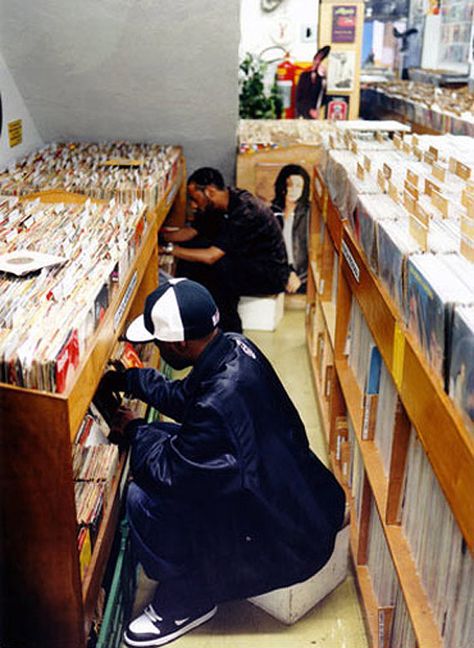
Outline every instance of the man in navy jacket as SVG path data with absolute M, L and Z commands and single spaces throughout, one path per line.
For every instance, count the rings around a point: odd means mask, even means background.
M 303 423 L 271 365 L 254 344 L 238 333 L 222 333 L 217 326 L 219 313 L 209 292 L 201 285 L 186 279 L 171 279 L 148 296 L 143 314 L 128 327 L 127 338 L 136 342 L 155 341 L 164 359 L 175 368 L 193 367 L 185 380 L 169 380 L 155 369 L 132 369 L 112 377 L 116 388 L 150 404 L 179 423 L 132 421 L 123 429 L 131 444 L 131 468 L 134 480 L 127 495 L 128 515 L 137 555 L 149 577 L 159 581 L 152 604 L 128 626 L 124 639 L 129 646 L 158 646 L 168 642 L 212 617 L 221 601 L 246 598 L 306 580 L 324 566 L 333 551 L 335 537 L 343 522 L 344 493 L 332 474 L 310 450 Z

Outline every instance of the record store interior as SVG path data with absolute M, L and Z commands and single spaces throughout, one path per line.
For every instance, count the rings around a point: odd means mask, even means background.
M 87 0 L 0 1 L 0 648 L 120 648 L 171 645 L 177 648 L 471 648 L 474 644 L 474 9 L 474 0 Z

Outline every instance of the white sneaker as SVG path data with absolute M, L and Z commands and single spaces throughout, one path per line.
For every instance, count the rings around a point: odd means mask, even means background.
M 165 619 L 157 614 L 152 605 L 149 605 L 142 614 L 129 624 L 124 634 L 124 641 L 128 646 L 137 647 L 151 647 L 160 646 L 172 641 L 207 621 L 213 617 L 217 611 L 217 605 L 205 611 L 201 611 L 189 617 L 178 619 Z

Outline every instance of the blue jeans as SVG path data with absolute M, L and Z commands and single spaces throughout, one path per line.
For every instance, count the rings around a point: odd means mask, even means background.
M 180 505 L 175 498 L 171 499 L 151 493 L 146 492 L 133 481 L 129 486 L 127 497 L 127 513 L 134 552 L 148 577 L 159 582 L 152 604 L 159 615 L 182 618 L 212 607 L 214 603 L 209 598 L 194 555 L 192 539 L 193 530 L 189 522 L 186 504 Z M 168 433 L 179 426 L 171 423 L 161 423 Z

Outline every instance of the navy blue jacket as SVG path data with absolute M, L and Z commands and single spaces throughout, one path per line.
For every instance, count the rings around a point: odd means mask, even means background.
M 310 450 L 303 423 L 271 365 L 255 345 L 240 334 L 220 333 L 205 350 L 188 376 L 183 380 L 170 381 L 154 369 L 132 369 L 127 372 L 128 391 L 180 423 L 179 433 L 172 435 L 142 422 L 135 424 L 132 446 L 131 467 L 135 482 L 150 495 L 170 499 L 191 521 L 193 547 L 209 590 L 217 601 L 245 598 L 304 580 L 321 568 L 331 556 L 336 533 L 342 525 L 345 499 L 343 491 L 332 474 Z

